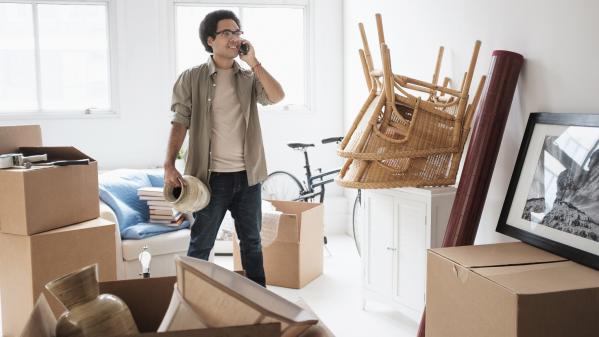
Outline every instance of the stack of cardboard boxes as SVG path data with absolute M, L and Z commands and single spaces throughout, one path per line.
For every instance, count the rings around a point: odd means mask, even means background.
M 0 169 L 0 291 L 3 335 L 9 337 L 19 335 L 40 293 L 45 292 L 54 314 L 58 315 L 65 310 L 53 296 L 43 289 L 46 283 L 62 275 L 94 263 L 99 263 L 99 281 L 108 281 L 116 279 L 116 257 L 115 224 L 99 218 L 97 162 L 72 147 L 42 147 L 41 130 L 39 126 L 0 127 L 0 153 L 21 153 L 25 155 L 48 154 L 48 161 L 63 160 L 90 159 L 89 165 L 32 167 L 28 169 Z

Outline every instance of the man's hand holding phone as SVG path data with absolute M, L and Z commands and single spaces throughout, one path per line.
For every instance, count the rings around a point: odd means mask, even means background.
M 252 67 L 259 63 L 256 58 L 255 53 L 255 51 L 253 45 L 247 40 L 242 39 L 240 42 L 239 51 L 239 55 L 240 59 L 247 63 L 250 67 Z

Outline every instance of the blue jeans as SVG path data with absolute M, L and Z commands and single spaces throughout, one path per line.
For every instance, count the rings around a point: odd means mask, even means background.
M 210 252 L 213 248 L 218 231 L 226 211 L 230 211 L 235 223 L 235 228 L 240 241 L 241 262 L 248 278 L 265 287 L 265 277 L 260 234 L 261 226 L 261 183 L 248 187 L 247 176 L 245 171 L 227 173 L 219 172 L 212 172 L 210 179 L 211 198 L 207 207 L 194 213 L 194 223 L 191 229 L 191 235 L 188 256 L 208 260 Z

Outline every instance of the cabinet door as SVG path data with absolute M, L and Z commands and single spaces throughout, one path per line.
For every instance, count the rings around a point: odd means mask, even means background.
M 427 207 L 426 203 L 412 199 L 396 198 L 396 231 L 397 252 L 395 264 L 396 267 L 394 293 L 394 299 L 404 305 L 414 310 L 419 311 L 423 309 L 424 303 L 426 268 L 426 247 Z
M 365 238 L 364 262 L 365 282 L 366 287 L 379 293 L 391 295 L 393 292 L 393 260 L 394 252 L 389 248 L 393 246 L 394 202 L 394 198 L 390 196 L 379 194 L 365 194 L 366 212 L 365 216 L 366 222 L 364 230 Z

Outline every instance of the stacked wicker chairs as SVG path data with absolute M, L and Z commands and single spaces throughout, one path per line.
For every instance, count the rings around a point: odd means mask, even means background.
M 376 18 L 382 65 L 382 70 L 375 71 L 363 24 L 359 25 L 363 46 L 360 50 L 360 56 L 369 94 L 338 150 L 338 154 L 346 160 L 336 180 L 342 186 L 353 188 L 388 188 L 414 186 L 441 186 L 454 184 L 464 146 L 469 133 L 473 115 L 479 101 L 485 80 L 483 75 L 472 100 L 469 104 L 469 91 L 480 47 L 480 41 L 476 41 L 468 69 L 458 90 L 449 87 L 451 80 L 446 77 L 441 85 L 438 84 L 444 48 L 440 47 L 433 76 L 432 83 L 392 73 L 390 51 L 385 42 L 381 16 L 377 13 Z

